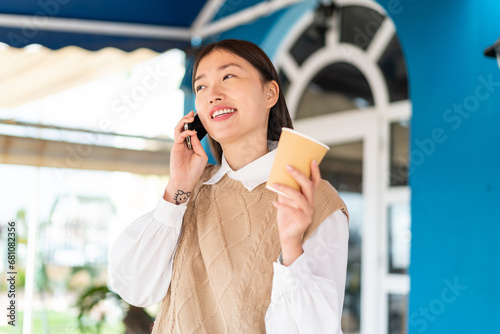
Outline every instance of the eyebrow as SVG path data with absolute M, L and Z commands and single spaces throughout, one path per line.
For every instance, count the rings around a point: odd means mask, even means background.
M 234 66 L 241 68 L 242 68 L 241 66 L 235 63 L 230 63 L 223 65 L 216 70 L 221 71 L 229 67 Z M 201 74 L 194 79 L 193 83 L 202 78 L 206 77 L 206 75 L 205 74 Z

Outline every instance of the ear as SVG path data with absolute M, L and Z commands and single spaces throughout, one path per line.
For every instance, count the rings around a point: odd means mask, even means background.
M 266 103 L 268 109 L 272 108 L 277 102 L 279 97 L 279 87 L 276 81 L 274 80 L 273 80 L 265 84 Z

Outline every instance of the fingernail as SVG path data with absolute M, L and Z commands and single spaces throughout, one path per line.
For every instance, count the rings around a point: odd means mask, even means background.
M 313 161 L 314 166 L 318 166 L 318 165 L 315 159 Z
M 286 168 L 287 170 L 292 171 L 293 169 L 293 167 L 289 165 L 287 165 Z
M 281 185 L 276 183 L 273 183 L 273 186 L 277 188 L 281 187 Z

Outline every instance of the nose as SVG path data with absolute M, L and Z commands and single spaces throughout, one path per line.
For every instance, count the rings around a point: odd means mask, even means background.
M 218 85 L 215 85 L 210 88 L 209 101 L 210 104 L 214 104 L 216 101 L 220 101 L 223 99 L 224 95 L 222 91 Z

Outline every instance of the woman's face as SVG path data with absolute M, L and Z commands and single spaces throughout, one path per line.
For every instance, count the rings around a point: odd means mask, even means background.
M 198 66 L 193 85 L 196 93 L 195 106 L 201 120 L 209 134 L 223 146 L 233 142 L 242 140 L 247 143 L 267 140 L 267 122 L 270 108 L 276 103 L 278 86 L 274 81 L 264 84 L 258 71 L 245 59 L 223 50 L 214 50 L 203 58 Z

